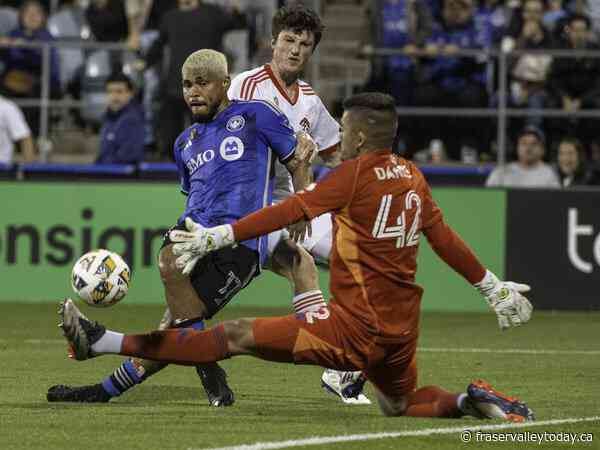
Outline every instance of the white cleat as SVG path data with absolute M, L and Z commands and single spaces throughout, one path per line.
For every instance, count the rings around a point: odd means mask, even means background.
M 360 371 L 353 372 L 351 371 L 338 371 L 330 369 L 326 369 L 323 373 L 321 379 L 321 384 L 324 389 L 337 396 L 346 404 L 362 405 L 367 404 L 371 404 L 371 401 L 362 393 L 366 379 Z

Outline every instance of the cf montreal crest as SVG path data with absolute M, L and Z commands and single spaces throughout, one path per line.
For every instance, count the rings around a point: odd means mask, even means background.
M 233 132 L 240 131 L 245 125 L 245 120 L 242 115 L 238 115 L 231 117 L 228 121 L 226 127 L 228 131 Z
M 234 161 L 241 158 L 244 152 L 244 145 L 242 141 L 237 137 L 233 136 L 229 136 L 222 141 L 219 151 L 222 158 L 227 161 Z

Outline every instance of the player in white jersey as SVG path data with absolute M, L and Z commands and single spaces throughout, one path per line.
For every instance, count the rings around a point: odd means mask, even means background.
M 277 66 L 271 63 L 242 73 L 233 79 L 229 92 L 230 99 L 239 99 L 246 100 L 259 99 L 269 101 L 278 107 L 287 117 L 294 130 L 307 132 L 317 144 L 320 156 L 324 159 L 330 158 L 337 148 L 339 141 L 339 125 L 328 112 L 321 100 L 308 83 L 298 80 L 293 84 L 291 96 L 276 75 Z M 311 226 L 312 234 L 301 242 L 302 246 L 311 253 L 316 250 L 317 254 L 312 254 L 323 261 L 328 261 L 331 247 L 331 218 L 328 213 L 314 220 Z M 275 162 L 275 175 L 276 179 L 273 196 L 274 202 L 280 202 L 293 192 L 291 179 L 287 170 L 281 163 Z M 269 251 L 272 255 L 274 249 L 282 238 L 282 232 L 278 231 L 269 237 Z
M 285 113 L 294 130 L 307 132 L 317 144 L 321 158 L 326 161 L 337 159 L 336 151 L 339 143 L 339 125 L 328 112 L 321 100 L 309 84 L 299 79 L 300 75 L 321 38 L 323 28 L 319 16 L 313 11 L 302 5 L 280 8 L 273 18 L 272 30 L 273 36 L 272 43 L 273 55 L 270 63 L 239 74 L 232 81 L 228 94 L 230 99 L 252 100 L 257 99 L 269 101 Z M 332 223 L 330 214 L 325 214 L 316 218 L 309 224 L 290 229 L 293 238 L 297 238 L 303 249 L 290 242 L 288 231 L 279 231 L 269 235 L 268 242 L 272 270 L 288 278 L 294 289 L 293 305 L 297 313 L 320 308 L 325 304 L 319 287 L 317 271 L 313 259 L 306 251 L 323 262 L 328 262 L 332 243 Z M 371 403 L 361 392 L 365 381 L 360 372 L 341 372 L 326 369 L 322 377 L 322 383 L 325 388 L 337 395 L 346 403 Z M 273 198 L 276 203 L 292 194 L 293 189 L 289 173 L 283 165 L 275 163 L 275 181 Z M 304 230 L 307 225 L 310 231 L 305 237 Z

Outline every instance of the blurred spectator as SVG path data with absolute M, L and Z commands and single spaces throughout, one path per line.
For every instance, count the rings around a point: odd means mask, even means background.
M 245 17 L 240 14 L 230 15 L 219 7 L 208 4 L 203 4 L 198 0 L 179 0 L 177 9 L 168 11 L 162 18 L 159 37 L 153 44 L 146 58 L 147 67 L 162 61 L 163 50 L 168 46 L 170 54 L 166 78 L 162 83 L 161 106 L 159 129 L 163 157 L 172 158 L 172 150 L 174 142 L 183 129 L 188 112 L 182 93 L 181 68 L 188 55 L 200 48 L 206 48 L 222 50 L 223 36 L 228 30 L 245 27 Z
M 549 83 L 554 99 L 555 104 L 566 112 L 575 112 L 587 109 L 600 109 L 600 59 L 589 57 L 555 58 L 551 66 L 549 77 Z M 569 18 L 565 31 L 566 41 L 563 48 L 577 50 L 596 50 L 600 49 L 591 39 L 590 22 L 586 16 L 574 15 Z M 598 134 L 598 121 L 593 119 L 560 118 L 562 119 L 550 121 L 552 130 L 561 135 L 574 135 L 588 143 Z
M 30 130 L 19 107 L 13 102 L 1 96 L 0 97 L 0 163 L 9 164 L 13 162 L 14 148 L 14 143 L 18 143 L 24 162 L 29 162 L 35 159 L 34 145 Z
M 509 106 L 533 109 L 541 109 L 548 106 L 548 96 L 545 88 L 549 66 L 552 60 L 551 56 L 540 54 L 526 54 L 509 61 L 510 69 L 510 77 L 509 81 L 511 90 L 508 100 Z M 551 33 L 545 26 L 543 21 L 545 9 L 542 0 L 524 0 L 521 7 L 513 16 L 506 35 L 502 41 L 502 50 L 509 51 L 516 49 L 549 49 L 555 47 L 556 43 Z M 525 125 L 532 125 L 542 128 L 544 124 L 543 118 L 538 115 L 529 115 L 525 119 L 513 118 L 510 122 L 511 130 L 519 130 Z
M 178 5 L 178 0 L 152 0 L 149 12 L 145 24 L 145 30 L 159 30 L 162 19 L 165 14 L 170 10 L 177 9 Z
M 546 49 L 551 48 L 555 45 L 552 35 L 546 28 L 543 23 L 544 11 L 544 4 L 542 0 L 523 0 L 522 7 L 520 13 L 514 14 L 507 31 L 507 35 L 502 42 L 502 47 L 504 51 L 510 51 L 514 49 Z
M 426 3 L 413 0 L 372 0 L 367 7 L 369 35 L 364 41 L 363 53 L 368 55 L 374 46 L 380 48 L 402 49 L 405 54 L 377 58 L 373 60 L 372 77 L 366 90 L 388 91 L 396 100 L 398 105 L 409 106 L 413 104 L 412 96 L 415 88 L 415 67 L 418 62 L 416 54 L 431 33 L 433 24 L 431 14 Z
M 442 8 L 442 4 L 443 0 L 425 0 L 424 3 L 426 3 L 433 16 L 436 20 L 440 18 Z
M 527 54 L 521 56 L 512 70 L 510 76 L 510 92 L 508 98 L 508 106 L 517 108 L 542 109 L 546 107 L 548 103 L 548 94 L 546 90 L 546 84 L 548 71 L 551 63 L 551 57 L 547 55 L 535 55 Z M 543 130 L 543 119 L 540 115 L 534 114 L 530 114 L 525 119 L 515 118 L 511 120 L 511 128 L 522 129 L 524 119 L 525 125 L 533 125 Z
M 497 46 L 504 34 L 509 23 L 510 13 L 501 0 L 481 0 L 474 16 L 475 26 L 481 36 L 477 39 L 487 47 Z
M 566 188 L 574 186 L 597 185 L 599 181 L 596 174 L 587 166 L 586 162 L 585 149 L 581 141 L 572 137 L 565 137 L 559 142 L 558 150 L 556 170 L 562 186 Z
M 33 42 L 49 42 L 55 40 L 46 27 L 47 15 L 42 5 L 37 0 L 28 0 L 23 3 L 19 12 L 19 27 L 9 33 L 8 37 L 1 41 L 12 46 L 5 50 L 2 56 L 5 68 L 1 83 L 2 93 L 8 97 L 33 98 L 39 98 L 41 94 L 42 72 L 42 50 L 38 48 L 29 48 L 19 47 L 18 44 Z M 61 92 L 58 55 L 54 47 L 50 51 L 50 93 L 53 98 L 59 97 Z M 38 107 L 27 107 L 22 109 L 30 127 L 36 137 L 39 132 L 40 118 L 40 111 Z
M 132 82 L 124 73 L 115 73 L 108 78 L 106 85 L 106 89 L 108 101 L 108 108 L 105 115 L 100 135 L 100 153 L 95 164 L 134 164 L 142 161 L 144 156 L 144 118 L 142 109 L 134 97 L 134 87 Z
M 8 34 L 11 31 L 18 26 L 18 13 L 16 9 L 12 7 L 3 5 L 0 8 L 0 36 Z
M 151 9 L 153 5 L 153 0 L 130 0 L 125 2 L 125 8 L 128 24 L 128 29 L 127 44 L 131 49 L 136 50 L 141 49 L 141 37 L 150 14 Z
M 559 27 L 562 22 L 567 16 L 568 14 L 563 6 L 564 0 L 548 0 L 547 7 L 542 20 L 544 25 L 550 32 L 554 33 L 555 39 L 559 36 L 554 32 L 558 31 L 560 33 Z
M 86 18 L 95 39 L 101 42 L 115 42 L 124 41 L 128 35 L 128 23 L 123 0 L 92 0 L 85 12 Z
M 459 49 L 482 49 L 485 43 L 479 41 L 479 36 L 473 20 L 474 5 L 472 0 L 444 0 L 441 23 L 435 28 L 425 48 L 425 52 L 430 60 L 425 60 L 420 70 L 421 85 L 415 91 L 415 102 L 416 106 L 477 108 L 487 106 L 485 64 L 472 57 L 460 57 L 455 55 Z M 440 138 L 444 141 L 449 156 L 454 159 L 460 159 L 463 154 L 465 162 L 476 162 L 477 152 L 483 150 L 489 141 L 489 127 L 487 119 L 473 118 L 428 118 L 418 121 L 416 128 L 421 140 L 415 148 L 423 148 L 431 138 Z
M 560 187 L 560 183 L 556 174 L 550 166 L 542 161 L 545 151 L 545 137 L 542 131 L 535 127 L 529 126 L 522 130 L 518 138 L 517 149 L 517 161 L 508 164 L 503 167 L 498 166 L 491 173 L 486 182 L 486 186 L 491 187 L 532 187 L 545 188 Z
M 594 19 L 597 17 L 599 6 L 597 0 L 565 0 L 565 8 L 567 12 L 571 15 L 573 14 L 584 15 Z
M 578 8 L 583 10 L 578 12 L 584 14 L 591 19 L 592 26 L 592 30 L 596 35 L 596 41 L 600 32 L 600 2 L 596 0 L 588 0 L 590 1 L 578 2 L 576 3 L 584 3 Z M 574 12 L 578 13 L 576 9 Z

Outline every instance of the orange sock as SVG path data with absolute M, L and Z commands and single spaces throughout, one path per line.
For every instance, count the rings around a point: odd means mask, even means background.
M 206 331 L 198 331 L 191 328 L 172 329 L 161 331 L 155 331 L 149 334 L 137 335 L 126 335 L 123 340 L 120 354 L 183 365 L 194 365 L 222 360 L 229 357 L 229 350 L 223 324 L 221 324 Z
M 418 389 L 412 393 L 408 395 L 408 406 L 404 416 L 421 417 L 437 417 L 456 418 L 464 415 L 462 411 L 458 408 L 457 402 L 459 395 L 448 392 L 436 386 L 427 386 Z

